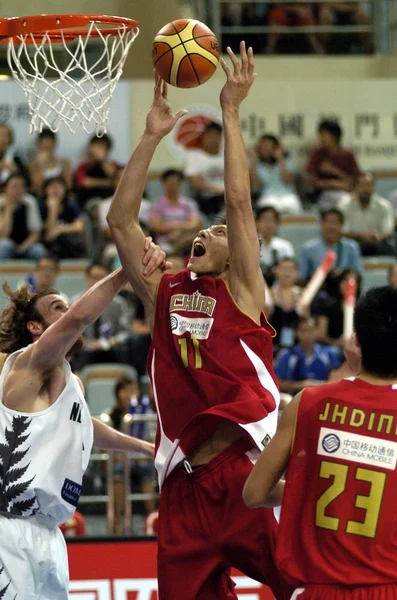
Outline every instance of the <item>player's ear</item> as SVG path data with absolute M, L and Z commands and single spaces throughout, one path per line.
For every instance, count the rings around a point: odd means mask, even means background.
M 27 328 L 29 332 L 32 336 L 35 335 L 35 336 L 40 335 L 43 333 L 44 329 L 43 323 L 36 321 L 31 320 L 27 322 Z

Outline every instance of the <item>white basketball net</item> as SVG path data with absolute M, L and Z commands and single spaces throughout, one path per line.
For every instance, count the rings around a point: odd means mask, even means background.
M 114 89 L 122 74 L 123 67 L 130 48 L 139 33 L 138 28 L 131 29 L 122 24 L 117 25 L 118 32 L 111 34 L 94 22 L 90 22 L 85 35 L 79 35 L 72 43 L 67 38 L 68 30 L 59 30 L 59 41 L 52 41 L 49 32 L 42 32 L 38 41 L 38 34 L 25 34 L 9 39 L 7 56 L 9 65 L 15 80 L 25 93 L 31 116 L 30 133 L 48 128 L 56 132 L 63 122 L 74 134 L 80 127 L 88 133 L 104 134 L 107 129 L 111 100 Z M 86 46 L 93 41 L 92 32 L 97 32 L 96 43 L 103 45 L 103 49 L 93 65 L 87 65 Z M 54 44 L 61 45 L 70 60 L 65 68 L 59 68 L 59 56 L 54 50 Z

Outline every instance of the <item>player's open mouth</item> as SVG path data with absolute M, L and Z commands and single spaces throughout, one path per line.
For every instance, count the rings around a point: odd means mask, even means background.
M 195 257 L 199 257 L 203 256 L 206 252 L 206 248 L 205 247 L 200 241 L 196 241 L 193 246 L 193 251 L 192 256 Z

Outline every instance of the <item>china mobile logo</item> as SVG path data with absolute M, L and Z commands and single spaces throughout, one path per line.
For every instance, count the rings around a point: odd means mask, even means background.
M 157 591 L 157 580 L 148 578 L 146 579 L 120 579 L 108 580 L 110 579 L 73 581 L 70 582 L 70 596 L 71 600 L 158 600 Z M 254 581 L 246 577 L 234 577 L 238 598 L 242 600 L 264 600 L 263 587 L 260 583 Z

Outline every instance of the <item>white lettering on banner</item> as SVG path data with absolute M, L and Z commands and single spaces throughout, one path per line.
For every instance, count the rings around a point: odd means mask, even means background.
M 72 600 L 111 600 L 111 584 L 110 580 L 84 580 L 82 581 L 71 581 L 69 585 L 69 591 L 72 597 Z
M 71 600 L 128 600 L 129 593 L 135 593 L 136 600 L 153 600 L 152 594 L 157 592 L 157 579 L 153 578 L 147 578 L 143 579 L 127 579 L 101 580 L 92 580 L 70 581 L 70 590 Z M 236 584 L 236 590 L 239 600 L 261 600 L 261 584 L 247 577 L 241 576 L 237 576 L 232 578 Z M 254 593 L 253 590 L 259 590 Z
M 213 318 L 193 318 L 183 317 L 174 313 L 173 312 L 170 316 L 171 329 L 173 334 L 179 336 L 183 335 L 187 331 L 198 340 L 203 340 L 208 339 L 214 320 Z
M 321 428 L 318 443 L 317 451 L 319 455 L 336 458 L 369 465 L 385 469 L 392 470 L 396 469 L 397 457 L 397 442 L 373 437 L 360 435 L 344 431 L 324 428 Z

